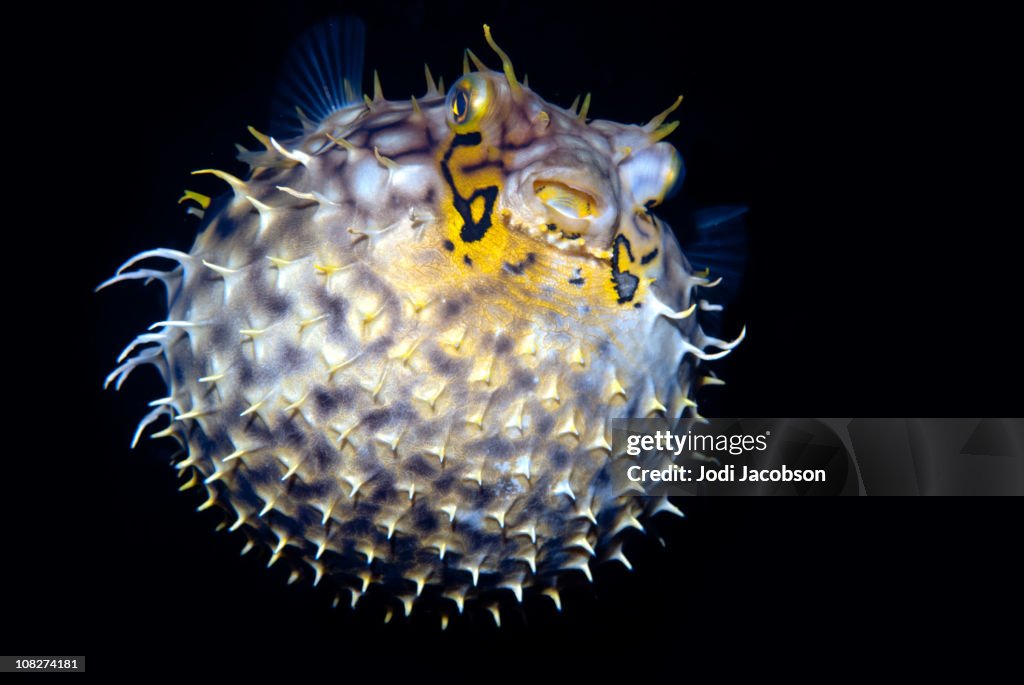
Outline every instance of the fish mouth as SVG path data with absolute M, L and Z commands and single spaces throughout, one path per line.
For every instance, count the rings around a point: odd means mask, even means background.
M 611 214 L 606 192 L 602 192 L 600 183 L 595 183 L 591 175 L 577 169 L 549 168 L 536 170 L 525 179 L 522 187 L 542 221 L 546 232 L 572 240 L 584 239 L 588 242 L 601 242 Z
M 538 178 L 533 181 L 533 192 L 538 200 L 547 207 L 568 219 L 573 220 L 585 219 L 599 214 L 599 207 L 597 199 L 591 193 L 586 190 L 558 180 L 543 178 Z

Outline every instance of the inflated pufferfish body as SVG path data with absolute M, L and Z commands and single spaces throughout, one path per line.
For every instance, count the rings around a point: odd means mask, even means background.
M 230 528 L 270 548 L 272 563 L 283 557 L 317 582 L 329 576 L 356 599 L 378 584 L 407 612 L 420 595 L 449 597 L 456 605 L 506 589 L 520 599 L 524 587 L 539 589 L 559 603 L 558 584 L 572 569 L 589 577 L 592 558 L 622 560 L 621 535 L 647 513 L 677 510 L 664 499 L 651 501 L 615 491 L 610 475 L 612 419 L 694 413 L 695 364 L 733 346 L 703 334 L 694 316 L 696 288 L 710 284 L 690 271 L 670 230 L 649 211 L 682 176 L 682 160 L 664 138 L 675 125 L 661 125 L 669 111 L 642 127 L 595 120 L 546 102 L 516 80 L 510 64 L 486 34 L 505 64 L 504 72 L 469 71 L 444 95 L 432 83 L 421 100 L 387 101 L 380 94 L 331 113 L 294 139 L 280 141 L 255 133 L 266 149 L 240 155 L 253 168 L 247 181 L 213 170 L 234 192 L 205 211 L 205 228 L 189 254 L 157 249 L 135 258 L 168 257 L 180 263 L 170 272 L 120 270 L 114 280 L 157 277 L 169 287 L 169 315 L 130 346 L 141 350 L 111 376 L 119 383 L 138 363 L 154 362 L 168 381 L 169 391 L 139 429 L 166 414 L 171 424 L 159 434 L 175 437 L 188 451 L 178 466 L 209 491 L 206 506 L 221 506 L 229 513 Z

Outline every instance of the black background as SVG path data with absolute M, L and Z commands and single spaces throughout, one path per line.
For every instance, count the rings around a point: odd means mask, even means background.
M 241 539 L 212 531 L 219 518 L 195 511 L 199 494 L 180 494 L 163 445 L 126 448 L 147 400 L 163 395 L 153 373 L 134 376 L 119 395 L 99 389 L 120 348 L 162 312 L 159 286 L 125 285 L 93 296 L 91 290 L 129 256 L 152 246 L 189 249 L 198 224 L 174 204 L 184 187 L 217 193 L 214 181 L 188 177 L 189 170 L 213 166 L 239 172 L 232 144 L 247 141 L 246 123 L 264 128 L 280 62 L 293 37 L 318 19 L 350 9 L 364 18 L 368 29 L 367 67 L 381 70 L 385 95 L 399 99 L 423 92 L 422 62 L 451 84 L 466 46 L 494 65 L 480 28 L 484 21 L 538 94 L 566 106 L 578 92 L 593 92 L 592 117 L 640 123 L 684 93 L 680 127 L 671 137 L 688 163 L 687 182 L 660 214 L 672 224 L 692 208 L 732 202 L 748 204 L 749 269 L 725 323 L 728 333 L 748 327 L 748 340 L 715 369 L 729 382 L 715 406 L 718 414 L 738 416 L 1020 416 L 1020 369 L 1005 326 L 1019 288 L 993 246 L 981 248 L 985 217 L 960 214 L 935 178 L 949 131 L 931 128 L 919 104 L 937 104 L 951 49 L 928 43 L 935 16 L 870 8 L 619 6 L 526 2 L 471 3 L 369 3 L 106 10 L 61 19 L 75 35 L 50 137 L 36 145 L 66 156 L 57 169 L 74 177 L 84 199 L 50 198 L 63 220 L 59 234 L 73 249 L 72 269 L 48 272 L 56 297 L 41 295 L 34 311 L 64 311 L 56 343 L 28 341 L 56 361 L 56 372 L 36 381 L 38 413 L 66 417 L 16 450 L 44 471 L 12 487 L 11 527 L 18 542 L 5 559 L 13 640 L 8 651 L 88 652 L 94 671 L 137 665 L 172 670 L 223 668 L 347 673 L 368 668 L 382 675 L 421 668 L 483 680 L 500 673 L 531 675 L 547 656 L 568 672 L 622 665 L 640 677 L 667 669 L 682 673 L 713 651 L 779 646 L 795 669 L 813 654 L 847 660 L 901 649 L 909 635 L 944 644 L 966 632 L 987 637 L 989 616 L 1020 603 L 1019 532 L 1007 522 L 1021 516 L 1016 500 L 850 500 L 744 499 L 687 501 L 685 521 L 657 521 L 664 548 L 648 537 L 633 541 L 634 574 L 602 566 L 595 592 L 569 593 L 561 616 L 544 600 L 527 601 L 527 620 L 509 614 L 502 632 L 480 619 L 455 624 L 444 634 L 418 621 L 383 627 L 376 617 L 330 609 L 328 593 L 284 584 L 284 572 L 238 556 Z

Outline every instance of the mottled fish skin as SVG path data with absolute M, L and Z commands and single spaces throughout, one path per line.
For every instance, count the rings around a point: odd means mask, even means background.
M 230 527 L 293 565 L 295 577 L 330 578 L 353 602 L 378 584 L 405 614 L 421 596 L 449 599 L 460 612 L 465 602 L 539 590 L 559 603 L 558 587 L 574 574 L 589 576 L 594 558 L 625 560 L 620 548 L 625 532 L 656 511 L 677 511 L 667 501 L 637 498 L 614 489 L 609 473 L 612 418 L 694 415 L 699 360 L 723 355 L 733 344 L 705 337 L 696 320 L 697 288 L 713 285 L 690 270 L 671 231 L 649 211 L 682 169 L 660 117 L 643 127 L 593 120 L 546 102 L 505 73 L 482 70 L 465 75 L 445 96 L 432 84 L 423 99 L 407 101 L 372 100 L 337 111 L 295 139 L 278 141 L 256 133 L 264 149 L 240 154 L 253 169 L 245 181 L 214 170 L 234 191 L 206 209 L 203 229 L 189 255 L 158 250 L 139 257 L 170 257 L 180 263 L 173 271 L 151 273 L 168 285 L 169 312 L 142 343 L 153 343 L 111 376 L 119 382 L 140 362 L 159 366 L 170 390 L 145 422 L 167 415 L 171 424 L 159 434 L 179 440 L 188 455 L 177 466 L 208 491 L 206 506 L 223 507 Z M 457 123 L 460 105 L 484 106 Z M 551 206 L 569 203 L 568 215 Z M 134 277 L 123 268 L 114 280 Z

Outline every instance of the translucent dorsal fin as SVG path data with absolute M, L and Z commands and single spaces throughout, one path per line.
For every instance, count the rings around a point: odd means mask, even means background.
M 304 123 L 295 117 L 297 109 L 302 111 L 310 121 L 319 122 L 336 111 L 361 100 L 366 29 L 362 21 L 355 17 L 345 16 L 330 19 L 312 26 L 297 39 L 289 51 L 277 89 L 271 129 L 278 136 L 294 135 L 303 131 Z

